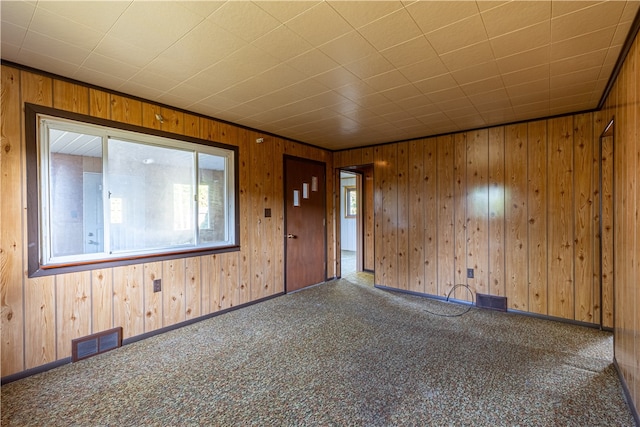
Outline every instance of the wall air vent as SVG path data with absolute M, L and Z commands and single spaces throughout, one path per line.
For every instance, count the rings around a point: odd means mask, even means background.
M 476 306 L 480 308 L 490 309 L 500 311 L 507 312 L 507 299 L 506 297 L 487 295 L 478 293 L 476 296 Z
M 75 362 L 122 346 L 122 327 L 117 327 L 112 329 L 72 340 L 72 362 Z

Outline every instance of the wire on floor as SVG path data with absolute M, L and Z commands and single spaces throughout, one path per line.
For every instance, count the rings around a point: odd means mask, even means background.
M 458 317 L 462 316 L 470 311 L 475 304 L 475 298 L 473 292 L 469 286 L 465 284 L 456 284 L 448 293 L 446 299 L 448 303 L 451 295 L 457 288 L 462 287 L 466 288 L 468 292 L 471 296 L 471 304 L 467 306 L 465 310 L 459 313 L 453 314 L 436 313 L 426 309 L 423 310 L 430 314 L 442 317 Z

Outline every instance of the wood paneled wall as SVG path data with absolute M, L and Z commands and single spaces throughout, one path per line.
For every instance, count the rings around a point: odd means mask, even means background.
M 599 135 L 606 124 L 601 113 L 588 113 L 374 147 L 375 213 L 375 284 L 432 295 L 447 296 L 456 284 L 466 284 L 476 293 L 506 296 L 509 309 L 595 324 L 599 324 L 602 309 L 604 327 L 613 327 L 611 281 L 605 281 L 601 296 L 599 265 L 600 240 L 599 227 Z M 335 164 L 343 167 L 360 160 L 370 148 L 335 153 Z M 612 170 L 604 166 L 605 197 L 611 198 Z M 471 296 L 466 289 L 458 287 L 452 297 L 469 300 Z M 604 255 L 610 259 L 613 248 L 610 240 L 604 239 Z M 474 278 L 467 278 L 467 269 L 473 269 Z
M 613 200 L 608 200 L 609 206 L 613 213 L 613 223 L 608 219 L 604 225 L 608 231 L 613 224 L 613 244 L 615 249 L 612 266 L 610 257 L 603 265 L 603 273 L 610 277 L 613 272 L 615 314 L 614 347 L 615 357 L 636 409 L 640 412 L 640 268 L 638 264 L 640 260 L 640 82 L 640 38 L 636 37 L 611 91 L 606 100 L 603 116 L 608 119 L 614 118 L 613 154 L 614 190 Z M 612 156 L 609 148 L 607 156 Z M 604 167 L 611 168 L 610 163 Z
M 283 292 L 284 280 L 283 154 L 287 154 L 326 162 L 328 171 L 333 170 L 331 152 L 258 133 L 217 121 L 34 73 L 2 65 L 0 183 L 2 201 L 0 205 L 0 290 L 2 326 L 1 359 L 2 377 L 70 357 L 72 339 L 118 326 L 123 326 L 126 339 Z M 25 102 L 37 104 L 141 126 L 239 146 L 240 222 L 241 251 L 33 278 L 26 277 L 26 199 L 25 152 L 23 106 Z M 333 196 L 327 193 L 327 278 L 336 276 Z M 163 292 L 153 293 L 153 279 L 162 278 Z M 333 174 L 327 173 L 327 188 L 333 188 Z M 269 219 L 264 216 L 264 208 L 270 208 L 273 214 Z M 154 113 L 160 113 L 165 119 L 163 123 L 157 121 Z M 266 140 L 261 144 L 254 143 L 259 136 Z

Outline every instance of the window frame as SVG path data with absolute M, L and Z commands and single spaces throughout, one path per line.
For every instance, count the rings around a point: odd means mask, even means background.
M 114 121 L 33 104 L 25 103 L 26 179 L 27 219 L 28 277 L 34 277 L 143 263 L 236 251 L 240 251 L 240 209 L 239 172 L 239 147 L 222 143 Z M 169 249 L 145 253 L 129 254 L 101 259 L 84 260 L 42 265 L 42 218 L 41 193 L 43 180 L 41 166 L 41 157 L 39 140 L 40 116 L 49 116 L 54 119 L 77 122 L 81 125 L 99 126 L 113 129 L 119 131 L 132 132 L 143 135 L 143 139 L 157 137 L 231 151 L 234 159 L 228 163 L 234 168 L 230 175 L 233 179 L 233 201 L 230 201 L 233 211 L 230 215 L 228 226 L 234 234 L 229 244 L 217 246 L 193 247 L 173 250 Z

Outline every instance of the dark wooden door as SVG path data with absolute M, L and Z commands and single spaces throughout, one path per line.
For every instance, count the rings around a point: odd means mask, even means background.
M 315 284 L 324 282 L 326 278 L 326 219 L 325 164 L 318 162 L 292 157 L 286 155 L 284 160 L 285 202 L 285 267 L 286 271 L 285 282 L 285 292 L 291 292 Z

